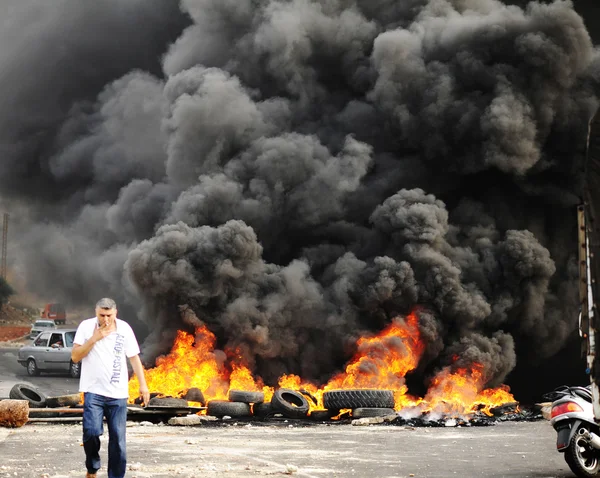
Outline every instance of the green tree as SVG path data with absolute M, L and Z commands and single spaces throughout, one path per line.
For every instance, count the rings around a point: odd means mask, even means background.
M 0 277 L 0 304 L 3 305 L 7 303 L 10 296 L 14 294 L 15 292 L 14 290 L 8 283 L 4 278 Z

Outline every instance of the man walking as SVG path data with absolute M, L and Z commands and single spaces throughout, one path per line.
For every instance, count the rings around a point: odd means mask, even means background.
M 129 379 L 126 358 L 129 358 L 132 368 L 138 379 L 144 405 L 148 404 L 149 392 L 145 379 L 143 367 L 139 355 L 139 346 L 133 331 L 129 324 L 117 318 L 116 302 L 108 297 L 98 300 L 95 308 L 96 316 L 81 322 L 75 336 L 71 356 L 74 363 L 82 362 L 79 391 L 84 393 L 83 433 L 83 441 L 86 458 L 85 462 L 87 470 L 86 478 L 94 478 L 101 465 L 99 453 L 100 447 L 100 437 L 103 433 L 103 417 L 106 417 L 109 435 L 108 450 L 108 478 L 124 478 L 126 470 L 126 426 Z

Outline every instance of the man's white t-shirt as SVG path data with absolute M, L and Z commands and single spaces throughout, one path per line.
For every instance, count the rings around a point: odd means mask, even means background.
M 139 346 L 134 333 L 130 325 L 122 320 L 116 318 L 116 331 L 95 343 L 89 353 L 81 360 L 81 370 L 79 392 L 89 392 L 112 398 L 128 398 L 128 378 L 127 359 L 140 353 Z M 98 319 L 95 317 L 82 321 L 77 329 L 74 340 L 74 344 L 82 345 L 91 338 L 98 324 Z

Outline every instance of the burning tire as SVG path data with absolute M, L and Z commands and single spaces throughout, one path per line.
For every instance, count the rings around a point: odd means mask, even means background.
M 328 409 L 337 409 L 378 408 L 394 408 L 394 397 L 393 392 L 389 390 L 368 389 L 349 389 L 347 390 L 333 390 L 324 392 L 323 397 L 324 407 Z
M 221 418 L 227 416 L 234 418 L 248 417 L 251 416 L 250 404 L 239 402 L 233 402 L 222 400 L 213 400 L 208 402 L 207 409 L 207 415 Z
M 352 411 L 352 417 L 357 418 L 378 417 L 383 416 L 394 415 L 395 413 L 394 408 L 357 408 Z
M 260 403 L 264 402 L 264 392 L 256 392 L 231 389 L 228 396 L 230 402 L 253 403 Z
M 312 399 L 311 400 L 314 404 L 316 406 L 318 405 L 318 401 L 314 395 L 312 395 L 309 391 L 305 390 L 299 390 L 299 392 L 308 398 Z
M 197 402 L 201 404 L 201 406 L 204 406 L 206 402 L 203 394 L 201 390 L 195 387 L 193 387 L 188 390 L 183 398 L 188 401 Z
M 279 413 L 288 418 L 303 418 L 307 416 L 309 409 L 309 404 L 305 397 L 300 393 L 290 389 L 278 389 L 273 395 L 271 401 L 271 405 L 275 413 Z
M 148 405 L 153 406 L 167 407 L 176 408 L 187 408 L 188 406 L 187 400 L 179 398 L 167 397 L 155 397 L 150 399 Z
M 52 397 L 46 397 L 46 407 L 53 408 L 68 407 L 75 406 L 80 404 L 81 398 L 79 394 L 71 394 L 67 395 L 64 395 Z
M 9 393 L 9 398 L 17 400 L 28 400 L 30 408 L 44 408 L 46 403 L 46 397 L 43 393 L 36 389 L 26 384 L 22 384 L 16 383 L 12 388 Z

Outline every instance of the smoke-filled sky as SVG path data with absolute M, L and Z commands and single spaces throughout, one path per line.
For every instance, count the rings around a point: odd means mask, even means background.
M 10 265 L 29 290 L 43 297 L 90 308 L 100 296 L 112 296 L 119 302 L 120 315 L 137 326 L 147 362 L 169 349 L 175 329 L 190 327 L 179 307 L 185 305 L 217 335 L 220 348 L 239 348 L 252 370 L 269 384 L 285 372 L 322 382 L 344 367 L 358 337 L 376 331 L 419 306 L 420 328 L 428 347 L 418 374 L 424 379 L 459 355 L 454 367 L 482 362 L 489 386 L 505 382 L 518 364 L 541 361 L 558 353 L 577 328 L 576 206 L 579 200 L 587 123 L 600 101 L 600 56 L 579 13 L 569 1 L 508 5 L 496 0 L 211 0 L 57 0 L 4 0 L 0 29 L 0 188 L 4 206 L 11 214 Z

